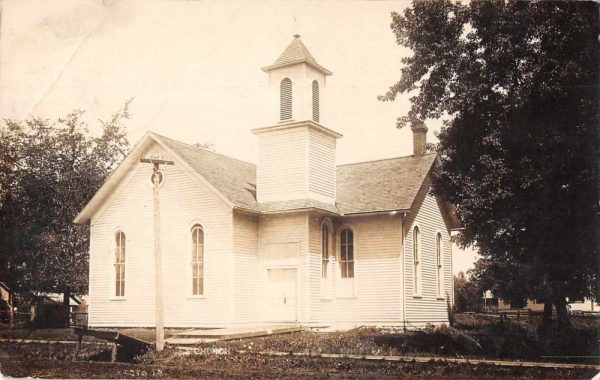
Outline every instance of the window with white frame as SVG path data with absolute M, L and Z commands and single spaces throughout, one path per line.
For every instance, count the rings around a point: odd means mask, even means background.
M 327 224 L 323 223 L 321 230 L 321 239 L 322 247 L 321 245 L 322 257 L 322 279 L 328 279 L 329 255 L 329 228 Z
M 413 290 L 415 295 L 421 295 L 421 272 L 420 259 L 421 261 L 420 254 L 421 256 L 420 247 L 420 233 L 419 228 L 415 226 L 413 230 L 413 265 L 414 271 L 413 286 Z
M 115 233 L 115 260 L 114 264 L 115 276 L 115 297 L 125 297 L 125 268 L 126 246 L 126 237 L 123 231 L 120 230 Z
M 192 237 L 192 258 L 191 262 L 192 270 L 192 295 L 203 295 L 204 293 L 204 231 L 201 225 L 197 224 L 192 227 L 191 233 Z
M 441 233 L 438 233 L 436 237 L 436 261 L 437 267 L 436 265 L 437 275 L 437 295 L 442 296 L 444 291 L 443 286 L 443 242 Z
M 340 270 L 342 278 L 354 278 L 354 240 L 353 231 L 349 228 L 345 228 L 340 235 Z

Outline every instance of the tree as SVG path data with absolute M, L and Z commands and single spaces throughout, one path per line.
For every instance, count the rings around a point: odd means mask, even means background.
M 115 166 L 126 155 L 129 145 L 122 122 L 129 117 L 128 103 L 108 121 L 101 121 L 102 133 L 100 137 L 89 136 L 86 124 L 82 120 L 83 111 L 75 111 L 54 122 L 39 118 L 31 118 L 22 121 L 6 120 L 0 131 L 0 270 L 0 274 L 10 287 L 23 294 L 39 291 L 65 293 L 65 299 L 71 293 L 82 294 L 87 292 L 89 233 L 87 226 L 76 225 L 72 221 L 101 185 Z
M 501 298 L 510 304 L 512 308 L 520 308 L 526 306 L 528 298 L 534 299 L 536 293 L 535 284 L 530 279 L 527 272 L 528 268 L 522 267 L 507 255 L 499 256 L 501 257 L 482 258 L 476 261 L 474 267 L 468 271 L 471 280 L 477 287 L 483 291 L 491 291 L 495 298 Z
M 456 310 L 460 312 L 468 311 L 473 312 L 481 311 L 483 307 L 483 295 L 484 291 L 478 287 L 475 283 L 471 281 L 465 276 L 464 272 L 460 272 L 455 277 L 454 281 L 455 303 Z
M 599 90 L 598 4 L 590 2 L 571 2 L 477 1 L 466 4 L 438 1 L 434 2 L 415 2 L 401 14 L 393 13 L 391 26 L 399 44 L 411 48 L 413 55 L 404 59 L 400 80 L 380 99 L 389 101 L 403 93 L 411 93 L 411 109 L 398 119 L 398 127 L 435 118 L 446 118 L 436 146 L 441 162 L 433 176 L 433 192 L 455 204 L 465 230 L 459 238 L 462 246 L 474 244 L 489 264 L 486 269 L 489 281 L 495 281 L 498 289 L 517 289 L 516 283 L 525 282 L 522 296 L 542 298 L 556 307 L 561 325 L 568 325 L 565 298 L 588 297 L 597 299 L 600 294 L 599 225 Z M 519 268 L 514 272 L 505 272 L 507 268 Z

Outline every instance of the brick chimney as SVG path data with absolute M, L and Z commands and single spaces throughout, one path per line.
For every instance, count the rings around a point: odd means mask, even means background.
M 426 152 L 426 146 L 427 142 L 426 140 L 426 136 L 428 129 L 425 124 L 425 123 L 421 122 L 418 124 L 412 124 L 411 128 L 413 135 L 413 156 L 423 156 Z

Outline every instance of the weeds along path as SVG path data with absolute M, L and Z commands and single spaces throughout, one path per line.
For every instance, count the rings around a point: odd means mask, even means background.
M 187 362 L 169 363 L 140 364 L 99 362 L 74 362 L 45 359 L 34 359 L 28 360 L 11 358 L 1 361 L 2 366 L 0 370 L 4 375 L 15 377 L 68 378 L 268 378 L 317 379 L 321 378 L 334 379 L 359 379 L 376 377 L 380 379 L 495 379 L 499 378 L 516 379 L 533 379 L 537 378 L 552 379 L 589 379 L 597 372 L 583 369 L 505 368 L 486 365 L 461 365 L 449 363 L 388 362 L 384 363 L 363 360 L 304 357 L 274 357 L 262 358 L 257 355 L 243 355 L 239 357 L 208 356 L 198 357 L 186 356 Z
M 413 362 L 426 363 L 430 362 L 453 363 L 471 365 L 477 365 L 481 364 L 498 366 L 511 367 L 551 368 L 574 369 L 586 369 L 600 371 L 600 365 L 588 364 L 566 363 L 542 362 L 520 361 L 462 358 L 453 358 L 438 356 L 402 356 L 370 355 L 336 354 L 321 353 L 317 354 L 305 353 L 293 353 L 264 351 L 260 352 L 236 351 L 240 354 L 255 354 L 271 356 L 301 356 L 344 359 L 363 360 L 402 362 Z

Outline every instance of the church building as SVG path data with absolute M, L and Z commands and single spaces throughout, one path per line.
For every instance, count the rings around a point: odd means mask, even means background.
M 272 125 L 248 131 L 256 136 L 259 154 L 256 165 L 149 132 L 138 143 L 75 219 L 76 223 L 90 225 L 89 325 L 93 327 L 151 327 L 155 325 L 154 224 L 152 166 L 139 160 L 145 157 L 160 157 L 174 161 L 174 165 L 162 166 L 159 187 L 162 294 L 165 327 L 214 327 L 281 322 L 318 326 L 337 324 L 413 326 L 448 323 L 447 302 L 453 302 L 451 231 L 456 225 L 452 206 L 429 193 L 431 185 L 430 172 L 438 163 L 437 154 L 425 152 L 427 127 L 413 128 L 413 154 L 408 156 L 336 166 L 336 143 L 343 135 L 327 127 L 320 117 L 320 100 L 327 95 L 327 77 L 333 74 L 318 63 L 297 35 L 291 43 L 273 64 L 263 68 L 280 107 Z

